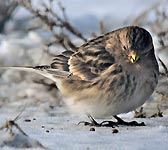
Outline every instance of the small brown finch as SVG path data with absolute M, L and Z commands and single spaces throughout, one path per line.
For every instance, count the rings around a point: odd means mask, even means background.
M 152 38 L 149 32 L 142 28 L 135 26 L 129 26 L 111 32 L 91 40 L 79 47 L 77 51 L 68 50 L 55 57 L 54 62 L 47 66 L 25 67 L 16 67 L 16 69 L 26 70 L 36 72 L 55 81 L 57 86 L 64 97 L 64 102 L 68 105 L 70 109 L 79 114 L 83 113 L 88 114 L 92 122 L 87 124 L 94 125 L 99 125 L 91 116 L 100 118 L 101 117 L 114 116 L 119 121 L 126 123 L 116 116 L 117 114 L 124 113 L 134 110 L 145 102 L 152 94 L 157 84 L 159 71 L 154 52 L 154 48 Z

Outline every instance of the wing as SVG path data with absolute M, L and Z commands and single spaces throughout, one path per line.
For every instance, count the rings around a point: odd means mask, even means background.
M 114 51 L 116 48 L 114 46 L 116 42 L 111 42 L 109 41 L 114 41 L 113 36 L 112 38 L 113 33 L 109 33 L 107 34 L 99 37 L 95 39 L 91 40 L 80 47 L 77 51 L 69 50 L 65 51 L 59 55 L 56 56 L 52 63 L 48 66 L 44 66 L 28 67 L 30 66 L 10 67 L 10 68 L 27 71 L 35 72 L 52 79 L 55 77 L 63 78 L 68 76 L 69 78 L 71 75 L 71 79 L 77 80 L 81 80 L 90 81 L 105 74 L 110 72 L 112 73 L 119 72 L 117 71 L 121 69 L 117 66 L 119 65 L 115 60 Z
M 71 56 L 68 62 L 69 66 L 69 71 L 74 75 L 79 77 L 83 80 L 91 80 L 97 77 L 110 66 L 114 64 L 114 57 L 107 51 L 106 51 L 105 47 L 98 45 L 93 45 L 89 47 L 81 47 L 75 54 Z
M 83 80 L 92 80 L 98 77 L 110 67 L 112 66 L 114 72 L 120 68 L 116 67 L 122 65 L 117 63 L 119 62 L 118 54 L 121 50 L 121 42 L 119 39 L 120 30 L 116 30 L 99 37 L 88 42 L 84 44 L 76 51 L 66 51 L 56 57 L 51 65 L 51 67 L 56 69 L 60 69 L 63 71 L 67 71 L 71 73 L 73 75 Z
M 112 32 L 102 36 L 101 36 L 95 39 L 91 40 L 80 47 L 79 48 L 76 52 L 72 51 L 66 51 L 59 55 L 55 58 L 53 63 L 51 64 L 51 68 L 63 70 L 61 71 L 67 71 L 71 73 L 72 75 L 84 80 L 89 81 L 87 80 L 92 80 L 100 76 L 100 74 L 104 72 L 106 69 L 115 64 L 115 66 L 116 66 L 115 57 L 112 53 L 114 44 L 106 41 L 113 39 L 112 38 L 113 33 Z M 114 68 L 118 69 L 117 67 L 113 67 Z M 109 53 L 109 48 L 111 49 Z M 108 46 L 108 50 L 106 49 Z
M 114 64 L 115 64 L 115 61 L 114 56 L 107 51 L 105 47 L 106 47 L 106 45 L 103 37 L 99 37 L 99 38 L 92 40 L 85 44 L 80 47 L 77 52 L 70 51 L 66 51 L 59 55 L 55 58 L 53 63 L 51 64 L 51 68 L 63 70 L 61 71 L 67 71 L 71 73 L 73 75 L 83 80 L 91 80 L 97 77 L 109 67 Z

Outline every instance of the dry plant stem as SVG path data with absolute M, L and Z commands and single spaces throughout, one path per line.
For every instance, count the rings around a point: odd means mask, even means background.
M 49 28 L 46 28 L 49 30 L 55 39 L 55 44 L 57 44 L 61 45 L 64 49 L 68 49 L 70 48 L 76 50 L 77 48 L 75 45 L 64 32 L 63 28 L 64 29 L 65 29 L 72 34 L 76 36 L 80 39 L 86 42 L 87 41 L 84 37 L 76 28 L 71 25 L 67 18 L 67 16 L 65 12 L 65 9 L 59 1 L 58 5 L 63 15 L 63 18 L 61 17 L 51 9 L 51 6 L 47 6 L 44 4 L 43 3 L 44 11 L 42 12 L 39 11 L 41 10 L 37 10 L 34 8 L 33 7 L 31 3 L 31 0 L 16 0 L 18 3 L 28 9 L 35 17 L 40 19 L 43 23 L 45 25 Z M 61 33 L 57 33 L 53 30 L 56 28 L 61 29 Z M 52 5 L 51 2 L 50 0 L 50 5 Z M 53 17 L 48 17 L 51 16 Z
M 100 33 L 101 34 L 105 34 L 105 27 L 103 21 L 100 21 L 99 27 Z
M 168 45 L 164 45 L 159 48 L 156 50 L 160 51 L 168 48 Z
M 23 135 L 27 136 L 27 135 L 15 121 L 18 120 L 21 115 L 25 109 L 25 106 L 20 113 L 16 116 L 14 120 L 10 120 L 6 121 L 6 123 L 0 127 L 0 130 L 7 129 L 8 130 L 9 128 L 9 132 L 12 137 L 14 134 L 13 130 L 12 129 L 14 125 Z
M 12 0 L 1 0 L 0 3 L 0 32 L 3 32 L 4 31 L 5 23 L 12 18 L 13 14 L 16 9 L 18 5 L 18 3 Z
M 100 21 L 99 24 L 99 30 L 100 34 L 105 34 L 105 27 L 103 21 Z M 90 35 L 94 38 L 96 38 L 98 36 L 97 33 L 94 32 Z
M 157 9 L 160 4 L 160 2 L 159 2 L 155 4 L 151 7 L 150 8 L 143 11 L 133 20 L 132 25 L 142 25 L 144 19 L 145 19 L 149 12 L 150 12 Z
M 135 111 L 134 118 L 146 118 L 146 114 L 147 113 L 143 112 L 143 107 L 141 107 L 139 111 L 135 110 L 134 113 Z
M 161 95 L 162 99 L 164 97 L 166 99 L 168 99 L 168 96 L 163 93 L 164 92 L 156 91 L 157 94 Z
M 167 7 L 166 6 L 168 2 L 168 1 L 163 2 L 165 3 L 159 2 L 157 2 L 152 6 L 148 9 L 147 9 L 142 12 L 133 20 L 132 24 L 135 25 L 139 26 L 146 25 L 151 28 L 149 29 L 157 36 L 160 46 L 157 50 L 157 51 L 166 50 L 164 49 L 168 48 L 168 27 L 167 29 L 168 12 L 166 11 Z M 155 15 L 154 21 L 147 18 L 150 17 L 151 13 Z M 164 7 L 163 5 L 164 3 Z
M 159 106 L 157 106 L 158 112 L 152 115 L 150 118 L 161 117 L 163 117 L 163 112 L 160 110 Z
M 10 136 L 11 134 L 13 137 L 14 133 L 12 129 L 14 125 L 23 135 L 27 136 L 27 135 L 20 127 L 17 123 L 16 124 L 14 120 L 8 120 L 10 121 L 6 121 L 6 122 L 2 127 L 1 125 L 0 130 L 2 130 L 6 128 L 8 130 L 9 129 Z
M 168 79 L 168 69 L 162 60 L 158 57 L 159 60 L 165 72 L 165 75 Z

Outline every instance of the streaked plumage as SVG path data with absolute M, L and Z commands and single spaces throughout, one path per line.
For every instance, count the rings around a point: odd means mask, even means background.
M 89 41 L 81 46 L 77 51 L 68 50 L 55 57 L 51 65 L 45 66 L 29 67 L 34 71 L 47 77 L 55 81 L 60 91 L 64 97 L 64 102 L 68 105 L 70 109 L 79 114 L 83 113 L 87 113 L 95 117 L 101 117 L 115 115 L 132 111 L 144 103 L 150 96 L 153 92 L 158 82 L 158 65 L 154 53 L 152 38 L 149 32 L 142 28 L 134 26 L 130 26 L 113 31 L 97 38 Z M 131 50 L 138 56 L 134 63 L 134 58 L 129 58 Z M 132 62 L 129 60 L 132 59 Z

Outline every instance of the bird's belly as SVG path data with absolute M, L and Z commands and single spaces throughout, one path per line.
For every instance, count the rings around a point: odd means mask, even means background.
M 143 77 L 142 80 L 137 80 L 139 81 L 136 85 L 135 87 L 135 83 L 131 81 L 128 87 L 126 86 L 127 85 L 119 87 L 119 86 L 115 87 L 120 89 L 113 89 L 113 88 L 109 91 L 108 92 L 102 89 L 97 89 L 97 87 L 93 87 L 92 89 L 88 88 L 81 90 L 72 90 L 72 92 L 68 92 L 68 96 L 66 96 L 64 100 L 72 112 L 74 112 L 80 115 L 81 114 L 89 114 L 96 118 L 106 117 L 119 114 L 122 113 L 126 113 L 135 109 L 143 104 L 150 96 L 153 92 L 156 86 L 157 82 L 153 85 L 153 80 L 149 81 L 146 81 L 146 77 Z M 128 91 L 127 92 L 127 87 L 130 90 Z M 66 91 L 65 93 L 62 95 L 66 95 Z M 127 93 L 132 93 L 130 94 Z
M 70 111 L 80 115 L 83 114 L 89 114 L 96 118 L 99 118 L 106 117 L 128 112 L 134 110 L 138 107 L 140 106 L 149 98 L 153 91 L 146 92 L 143 88 L 136 90 L 132 97 L 124 99 L 123 98 L 113 97 L 108 97 L 108 98 L 103 96 L 103 98 L 101 95 L 97 94 L 97 96 L 88 98 L 84 99 L 76 100 L 76 97 L 71 97 L 63 99 L 70 109 Z M 124 96 L 124 93 L 123 94 Z

